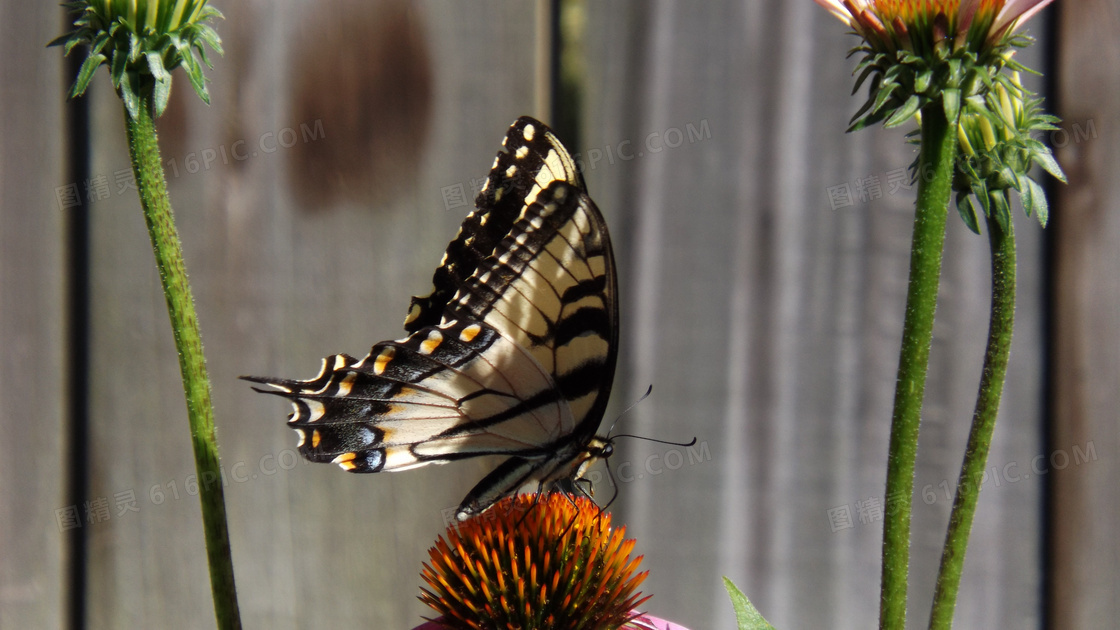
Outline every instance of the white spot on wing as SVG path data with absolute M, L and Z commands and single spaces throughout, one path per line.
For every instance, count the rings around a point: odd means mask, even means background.
M 532 141 L 535 136 L 535 125 L 531 124 L 527 124 L 523 131 L 523 136 L 526 141 Z
M 327 367 L 327 360 L 328 359 L 324 358 L 321 363 L 321 368 L 319 372 L 315 377 L 308 379 L 300 381 L 306 383 L 315 381 L 322 377 L 326 373 Z
M 301 399 L 306 405 L 309 411 L 309 415 L 305 422 L 315 422 L 322 418 L 325 412 L 325 408 L 323 404 L 317 400 L 307 399 Z

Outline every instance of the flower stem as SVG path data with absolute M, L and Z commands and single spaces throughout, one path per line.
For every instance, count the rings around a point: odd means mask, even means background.
M 981 489 L 981 484 L 998 412 L 1010 351 L 1014 319 L 1016 263 L 1016 254 L 1012 221 L 1008 221 L 1005 231 L 995 219 L 989 217 L 987 222 L 991 247 L 992 291 L 989 335 L 979 390 L 967 447 L 961 470 L 941 560 L 929 625 L 930 630 L 951 628 L 957 595 L 971 528 Z
M 941 102 L 922 108 L 921 117 L 921 146 L 918 165 L 918 187 L 905 318 L 891 425 L 884 521 L 883 556 L 880 611 L 880 628 L 899 630 L 905 629 L 912 491 L 920 420 L 940 275 L 943 245 L 957 144 L 956 120 L 947 120 Z
M 131 162 L 169 311 L 169 315 L 178 353 L 192 439 L 202 512 L 217 627 L 226 630 L 241 628 L 235 585 L 209 385 L 198 323 L 184 265 L 180 243 L 175 227 L 161 163 L 155 127 L 151 114 L 151 92 L 141 96 L 136 118 L 130 117 L 126 108 L 125 115 Z

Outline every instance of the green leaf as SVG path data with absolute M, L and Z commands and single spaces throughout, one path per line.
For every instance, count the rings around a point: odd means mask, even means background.
M 200 22 L 215 18 L 224 19 L 224 15 L 215 7 L 213 5 L 207 4 L 200 12 L 195 22 Z
M 974 181 L 971 186 L 973 195 L 980 203 L 981 207 L 986 217 L 991 215 L 992 210 L 986 185 L 981 181 Z
M 71 99 L 80 96 L 85 92 L 95 72 L 100 65 L 106 61 L 106 57 L 101 54 L 94 54 L 88 56 L 84 61 L 80 69 L 77 77 L 71 89 L 70 95 Z
M 969 110 L 976 113 L 987 113 L 987 108 L 983 97 L 975 94 L 964 99 L 964 101 Z
M 865 67 L 856 80 L 851 93 L 853 95 L 857 93 L 867 78 L 879 69 L 875 66 L 871 65 L 867 67 Z
M 1048 202 L 1044 191 L 1040 185 L 1028 176 L 1027 181 L 1027 185 L 1030 190 L 1030 196 L 1033 209 L 1031 210 L 1043 228 L 1045 228 L 1048 222 L 1049 213 Z
M 133 79 L 136 75 L 133 73 L 126 72 L 123 76 L 117 88 L 120 96 L 131 119 L 136 120 L 139 110 L 139 97 L 133 85 Z
M 222 47 L 220 38 L 213 28 L 206 24 L 197 23 L 195 26 L 198 32 L 198 37 L 220 55 L 225 55 Z
M 943 109 L 947 119 L 952 125 L 957 123 L 960 111 L 960 92 L 958 89 L 949 88 L 942 90 Z
M 1048 153 L 1050 149 L 1044 144 L 1038 140 L 1029 136 L 1024 135 L 1022 138 L 1022 145 L 1027 149 L 1033 153 L 1041 152 Z
M 849 126 L 849 128 L 845 131 L 849 133 L 860 130 L 875 124 L 886 118 L 882 113 L 875 113 L 873 114 L 869 114 Z
M 64 55 L 68 56 L 74 48 L 87 42 L 86 38 L 75 35 L 75 37 L 66 43 L 64 49 Z
M 958 212 L 967 227 L 976 234 L 980 234 L 978 220 L 972 200 L 972 195 L 967 192 L 957 192 L 956 204 Z
M 213 65 L 208 58 L 205 48 L 199 41 L 195 41 L 191 44 L 197 52 L 202 61 L 208 68 L 213 69 Z
M 143 43 L 134 31 L 129 31 L 128 36 L 128 42 L 129 46 L 128 51 L 128 59 L 133 62 L 137 61 L 143 49 Z
M 82 40 L 76 38 L 73 40 L 70 39 L 77 33 L 66 33 L 55 38 L 48 43 L 45 47 L 54 47 L 67 44 L 66 54 L 74 46 Z
M 723 577 L 724 584 L 733 605 L 739 630 L 775 630 L 753 606 L 748 599 L 734 584 L 729 578 Z
M 1018 189 L 1018 174 L 1008 166 L 1003 166 L 998 170 L 999 176 L 998 187 L 1006 189 L 1007 188 L 1014 188 Z
M 927 69 L 916 76 L 914 84 L 914 91 L 918 93 L 924 93 L 931 84 L 933 76 L 933 71 Z
M 873 104 L 873 100 L 869 97 L 851 118 L 850 123 L 855 121 L 861 117 L 870 110 Z
M 112 61 L 110 65 L 110 71 L 112 83 L 118 89 L 127 70 L 127 56 L 119 49 L 113 51 Z
M 896 110 L 884 123 L 884 127 L 889 128 L 896 127 L 909 121 L 920 108 L 921 104 L 921 98 L 916 94 L 910 96 L 904 104 Z
M 874 113 L 879 112 L 886 104 L 890 99 L 893 93 L 898 87 L 895 83 L 888 82 L 884 80 L 877 93 L 871 111 Z
M 1015 188 L 1019 193 L 1021 202 L 1028 217 L 1031 216 L 1034 209 L 1033 190 L 1030 185 L 1030 178 L 1024 174 L 1018 174 Z
M 153 51 L 145 52 L 145 57 L 149 70 L 156 82 L 160 82 L 170 78 L 169 74 L 164 67 L 162 57 L 158 52 Z
M 203 74 L 202 68 L 194 57 L 189 48 L 184 47 L 180 50 L 183 66 L 192 85 L 197 94 L 206 104 L 210 103 L 209 95 L 205 83 L 205 78 Z
M 1006 233 L 1009 229 L 1011 220 L 1010 209 L 1005 193 L 1002 191 L 992 191 L 989 193 L 990 205 L 990 212 L 989 216 L 994 218 L 1002 230 Z
M 949 69 L 949 73 L 951 84 L 959 85 L 961 81 L 962 63 L 960 59 L 955 58 L 950 60 L 947 62 Z
M 158 79 L 154 82 L 152 99 L 153 117 L 158 117 L 162 115 L 168 103 L 172 84 L 171 77 L 168 73 L 162 79 Z
M 1032 151 L 1031 156 L 1033 161 L 1041 167 L 1048 173 L 1063 183 L 1067 183 L 1067 180 L 1060 166 L 1056 161 L 1048 148 L 1043 152 L 1036 152 Z

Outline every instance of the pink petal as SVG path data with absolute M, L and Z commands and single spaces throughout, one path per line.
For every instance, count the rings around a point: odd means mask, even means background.
M 1018 26 L 1024 23 L 1028 20 L 1036 13 L 1050 4 L 1053 0 L 1008 0 L 1000 12 L 993 26 L 993 30 L 997 30 L 1008 23 L 1018 20 Z
M 813 0 L 819 5 L 827 10 L 839 19 L 846 24 L 851 24 L 853 17 L 850 12 L 843 4 L 841 0 Z
M 958 22 L 957 24 L 958 32 L 963 33 L 968 31 L 977 10 L 981 4 L 981 0 L 962 0 L 958 12 Z
M 632 622 L 623 628 L 632 629 L 642 628 L 661 630 L 689 630 L 683 626 L 649 615 L 643 615 Z
M 643 615 L 631 622 L 625 628 L 639 629 L 640 628 L 662 630 L 689 630 L 683 626 L 655 617 L 648 615 Z M 443 626 L 434 621 L 430 621 L 414 628 L 413 630 L 445 630 Z

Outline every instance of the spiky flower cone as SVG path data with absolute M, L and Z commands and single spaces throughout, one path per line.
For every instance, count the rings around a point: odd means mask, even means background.
M 421 599 L 443 616 L 439 622 L 448 628 L 467 629 L 607 630 L 620 628 L 638 616 L 632 610 L 648 599 L 635 591 L 648 573 L 633 574 L 643 557 L 630 558 L 635 541 L 624 539 L 625 527 L 611 528 L 611 517 L 586 498 L 572 498 L 561 493 L 544 496 L 521 495 L 504 499 L 483 514 L 448 530 L 430 550 L 430 564 L 425 563 L 422 575 L 429 588 L 422 589 Z

